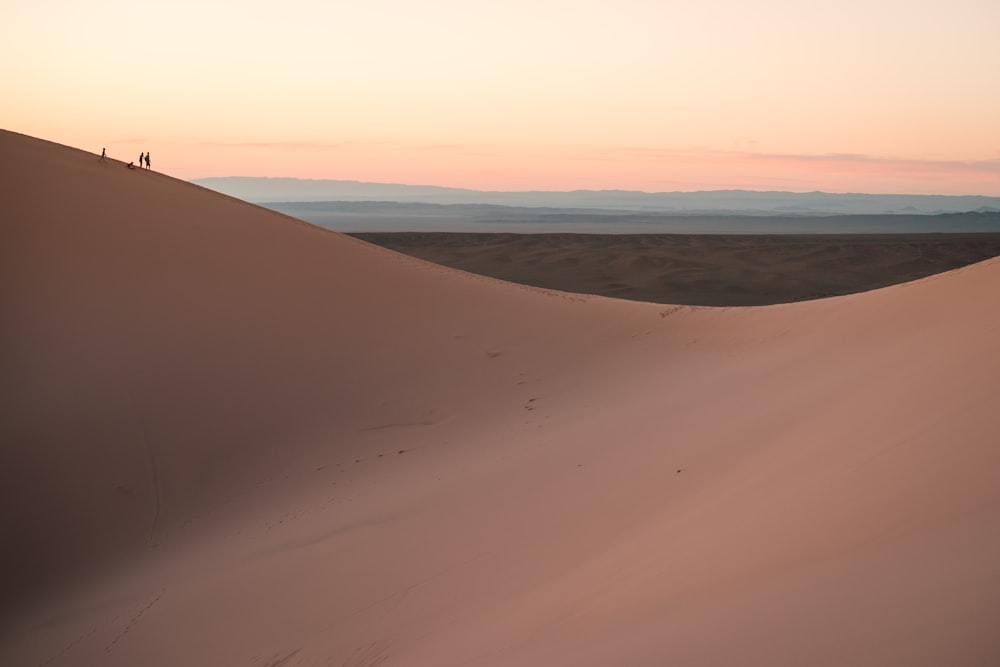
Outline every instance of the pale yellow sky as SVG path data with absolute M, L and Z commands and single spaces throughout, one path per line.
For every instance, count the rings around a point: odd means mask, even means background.
M 150 149 L 155 168 L 179 177 L 262 175 L 415 183 L 498 189 L 593 189 L 688 190 L 730 188 L 1000 195 L 1000 4 L 997 0 L 683 1 L 508 0 L 504 2 L 369 0 L 355 2 L 139 1 L 2 0 L 0 83 L 3 127 L 128 160 Z

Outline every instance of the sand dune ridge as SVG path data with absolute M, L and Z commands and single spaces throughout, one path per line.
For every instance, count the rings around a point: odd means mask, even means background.
M 61 665 L 390 665 L 825 664 L 992 665 L 1000 658 L 995 632 L 1000 614 L 1000 494 L 996 482 L 1000 357 L 996 353 L 998 260 L 863 294 L 759 308 L 672 307 L 527 288 L 440 267 L 327 232 L 152 172 L 135 172 L 91 154 L 3 132 L 2 433 L 3 616 L 0 663 Z

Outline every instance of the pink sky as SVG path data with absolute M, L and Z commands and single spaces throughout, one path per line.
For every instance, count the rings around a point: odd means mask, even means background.
M 149 149 L 155 168 L 182 178 L 233 175 L 291 176 L 454 186 L 501 190 L 574 189 L 700 190 L 726 188 L 1000 195 L 1000 47 L 994 31 L 1000 24 L 1000 4 L 993 0 L 911 3 L 889 0 L 805 3 L 780 0 L 757 2 L 566 1 L 487 3 L 435 0 L 419 3 L 392 0 L 348 6 L 308 1 L 139 3 L 113 0 L 95 4 L 54 0 L 9 7 L 0 30 L 0 83 L 5 91 L 3 127 L 128 160 Z

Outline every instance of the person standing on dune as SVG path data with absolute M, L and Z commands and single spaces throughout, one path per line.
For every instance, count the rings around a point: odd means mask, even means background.
M 141 151 L 138 163 L 140 170 L 142 167 L 145 155 Z
M 145 159 L 146 168 L 147 170 L 151 168 L 150 165 L 150 156 L 149 152 L 146 152 Z

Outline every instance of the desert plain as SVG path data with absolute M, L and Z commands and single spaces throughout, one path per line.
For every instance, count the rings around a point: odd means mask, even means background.
M 356 232 L 353 236 L 384 247 L 466 271 L 538 287 L 666 304 L 725 306 L 770 305 L 856 293 L 930 276 L 1000 255 L 1000 233 L 793 234 L 741 234 L 460 233 L 416 232 Z
M 505 665 L 1000 665 L 1000 353 L 1000 258 L 857 294 L 762 306 L 707 306 L 643 302 L 518 284 L 442 266 L 309 225 L 173 178 L 39 139 L 1 132 L 0 433 L 0 529 L 0 665 L 490 666 Z

